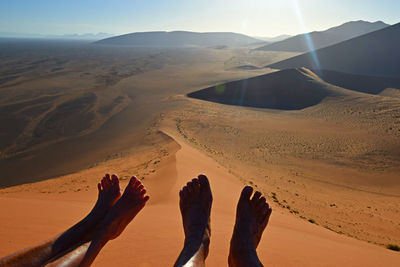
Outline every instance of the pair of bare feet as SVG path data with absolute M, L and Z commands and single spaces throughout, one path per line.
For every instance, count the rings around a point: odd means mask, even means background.
M 91 212 L 82 220 L 58 236 L 37 246 L 20 251 L 0 259 L 0 266 L 90 266 L 106 243 L 110 240 L 117 238 L 145 205 L 149 198 L 144 187 L 138 179 L 132 177 L 121 196 L 118 176 L 106 174 L 98 185 L 99 194 L 97 202 Z M 206 176 L 200 175 L 185 185 L 180 192 L 180 208 L 182 216 L 185 238 L 184 247 L 174 266 L 204 266 L 205 260 L 208 254 L 211 233 L 210 220 L 211 207 L 213 200 L 209 182 Z M 230 266 L 263 266 L 258 258 L 256 250 L 271 213 L 271 209 L 258 191 L 251 197 L 253 189 L 247 185 L 242 191 L 237 207 L 236 221 L 231 241 L 230 253 L 228 260 Z
M 89 215 L 90 220 L 97 221 L 101 221 L 97 228 L 100 230 L 102 237 L 108 240 L 114 239 L 120 235 L 126 227 L 140 211 L 145 205 L 150 196 L 146 196 L 146 191 L 143 185 L 137 178 L 133 176 L 126 187 L 121 197 L 119 181 L 118 176 L 106 174 L 98 185 L 98 199 L 94 207 Z
M 94 226 L 96 230 L 89 247 L 79 266 L 87 266 L 91 264 L 104 245 L 109 241 L 118 237 L 145 205 L 149 198 L 141 182 L 134 177 L 131 178 L 121 197 L 119 182 L 118 176 L 106 174 L 98 185 L 99 197 L 93 209 L 87 217 L 87 221 Z M 174 266 L 203 266 L 208 253 L 211 233 L 210 222 L 210 217 L 213 198 L 209 182 L 205 175 L 201 175 L 193 179 L 179 192 L 180 200 L 179 204 L 182 217 L 185 238 L 184 247 Z M 251 187 L 247 186 L 242 190 L 237 207 L 236 221 L 231 241 L 230 253 L 228 259 L 229 266 L 263 266 L 258 258 L 256 251 L 263 232 L 267 225 L 272 210 L 260 192 L 255 192 L 252 197 L 253 190 Z
M 253 194 L 253 188 L 247 185 L 242 191 L 237 205 L 236 216 L 236 220 L 230 246 L 230 251 L 228 259 L 229 266 L 262 266 L 257 255 L 256 250 L 262 235 L 268 223 L 272 211 L 265 199 L 258 191 Z M 186 262 L 190 261 L 189 257 L 194 258 L 199 249 L 203 249 L 202 258 L 198 260 L 204 261 L 208 254 L 208 250 L 211 232 L 210 225 L 210 216 L 212 203 L 213 199 L 209 182 L 205 175 L 201 175 L 186 184 L 179 193 L 180 197 L 180 207 L 185 235 L 185 247 L 180 256 L 183 260 L 178 259 L 175 266 L 183 266 L 182 262 Z M 187 255 L 183 255 L 186 247 L 189 247 Z M 197 248 L 197 252 L 193 253 Z
M 119 236 L 126 227 L 145 205 L 149 198 L 141 182 L 134 177 L 131 178 L 121 197 L 119 181 L 118 176 L 106 174 L 98 185 L 98 200 L 90 213 L 80 221 L 59 235 L 40 244 L 32 247 L 21 250 L 0 259 L 0 266 L 90 266 L 104 245 L 110 240 Z

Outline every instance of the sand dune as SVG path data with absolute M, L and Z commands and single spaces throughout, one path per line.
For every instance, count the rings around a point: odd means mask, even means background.
M 0 146 L 2 149 L 2 158 L 7 158 L 34 149 L 38 146 L 46 145 L 72 137 L 80 136 L 94 131 L 112 116 L 124 108 L 130 101 L 124 94 L 114 95 L 115 98 L 110 100 L 100 99 L 94 92 L 62 96 L 58 95 L 41 97 L 26 101 L 9 104 L 0 106 L 0 121 L 10 126 L 6 129 L 3 129 L 1 133 L 6 137 L 1 140 Z
M 283 40 L 257 48 L 257 50 L 274 51 L 306 52 L 319 49 L 325 47 L 339 43 L 367 33 L 382 29 L 389 26 L 381 21 L 374 22 L 360 21 L 351 21 L 324 31 L 316 31 L 304 34 L 300 34 Z
M 236 202 L 243 183 L 239 181 L 222 166 L 186 144 L 176 131 L 173 123 L 167 122 L 161 128 L 172 137 L 169 156 L 161 157 L 155 172 L 143 180 L 152 198 L 148 205 L 126 230 L 121 237 L 106 246 L 95 262 L 94 266 L 125 265 L 147 266 L 172 265 L 182 245 L 183 237 L 178 206 L 178 189 L 186 183 L 187 179 L 201 173 L 206 173 L 210 178 L 214 199 L 212 215 L 212 240 L 207 264 L 211 266 L 226 265 L 230 237 L 233 227 Z M 64 177 L 35 184 L 1 190 L 0 204 L 3 210 L 9 211 L 1 214 L 2 227 L 0 233 L 4 241 L 0 247 L 0 254 L 3 255 L 23 246 L 33 244 L 62 230 L 87 212 L 96 195 L 94 183 L 100 173 L 108 168 L 116 168 L 123 173 L 127 172 L 126 167 L 137 162 L 134 157 L 124 160 L 125 165 L 117 167 L 118 161 Z M 274 211 L 268 228 L 258 249 L 260 257 L 265 265 L 276 266 L 336 266 L 340 265 L 351 266 L 396 266 L 400 258 L 398 253 L 342 236 L 279 211 L 278 207 L 273 204 Z M 86 190 L 61 193 L 51 193 L 52 189 L 58 192 L 60 185 L 69 183 L 74 187 L 82 187 Z M 34 193 L 45 187 L 50 193 Z M 15 210 L 23 211 L 15 214 Z M 165 186 L 158 186 L 161 182 Z M 11 227 L 16 230 L 10 232 Z M 28 222 L 25 218 L 31 218 Z
M 150 146 L 154 142 L 149 131 L 154 118 L 166 109 L 174 108 L 175 102 L 163 100 L 177 94 L 182 94 L 214 84 L 218 81 L 228 81 L 271 72 L 265 69 L 245 70 L 227 69 L 241 63 L 235 59 L 247 58 L 248 64 L 260 66 L 290 57 L 292 53 L 261 52 L 250 53 L 248 48 L 231 48 L 219 50 L 208 48 L 173 49 L 116 47 L 95 45 L 77 42 L 33 41 L 0 41 L 0 49 L 6 53 L 1 55 L 0 68 L 1 77 L 19 76 L 0 85 L 0 121 L 9 126 L 0 128 L 0 168 L 3 174 L 0 180 L 0 186 L 7 186 L 36 181 L 76 171 L 113 157 L 127 153 L 134 148 Z M 90 103 L 80 100 L 90 96 Z
M 381 92 L 380 91 L 380 95 L 384 96 L 393 97 L 400 97 L 400 91 L 399 89 L 391 88 L 387 88 Z
M 235 67 L 235 69 L 242 70 L 252 70 L 259 69 L 259 67 L 252 65 L 242 65 Z
M 318 74 L 318 76 L 328 83 L 351 90 L 371 94 L 381 94 L 385 89 L 390 88 L 395 88 L 400 89 L 400 78 L 395 78 L 375 76 L 359 75 L 333 71 L 323 70 L 315 70 L 314 72 Z
M 268 67 L 278 69 L 306 67 L 312 69 L 318 69 L 331 70 L 348 73 L 392 77 L 399 77 L 400 62 L 399 57 L 398 48 L 400 44 L 400 23 L 392 26 L 354 38 L 340 43 L 298 56 L 276 63 L 266 66 Z
M 217 85 L 188 94 L 189 97 L 220 103 L 225 104 L 251 107 L 287 110 L 296 110 L 301 109 L 318 104 L 326 97 L 330 95 L 335 95 L 346 94 L 347 92 L 339 88 L 333 88 L 323 82 L 313 73 L 309 70 L 304 68 L 302 69 L 290 69 L 251 78 Z
M 0 41 L 0 46 L 9 56 L 1 56 L 0 69 L 4 83 L 0 84 L 0 120 L 9 126 L 1 129 L 0 186 L 21 185 L 0 190 L 0 205 L 3 212 L 0 216 L 0 254 L 4 255 L 19 248 L 31 245 L 55 234 L 71 225 L 88 211 L 96 195 L 96 181 L 107 172 L 119 173 L 123 186 L 131 174 L 135 174 L 144 181 L 152 196 L 149 205 L 121 238 L 109 244 L 96 262 L 100 266 L 114 264 L 159 266 L 159 262 L 172 263 L 179 251 L 183 236 L 177 204 L 177 190 L 191 177 L 201 172 L 209 174 L 216 194 L 213 217 L 213 238 L 209 263 L 213 266 L 225 265 L 229 237 L 232 231 L 235 201 L 243 184 L 251 184 L 263 192 L 275 208 L 270 227 L 260 248 L 260 255 L 266 264 L 281 266 L 342 266 L 395 266 L 399 254 L 385 249 L 386 244 L 400 244 L 399 219 L 400 105 L 397 80 L 302 68 L 277 71 L 261 67 L 297 54 L 257 51 L 241 47 L 173 49 L 148 49 L 76 44 L 60 45 L 36 42 L 4 46 Z M 243 85 L 250 88 L 247 103 L 260 105 L 274 104 L 273 108 L 257 108 L 220 104 L 215 89 L 228 91 L 225 96 L 236 104 Z M 190 98 L 185 95 L 208 87 L 205 96 L 215 97 L 218 101 L 213 102 Z M 250 70 L 239 66 L 255 66 Z
M 204 101 L 191 98 L 184 110 L 175 112 L 177 126 L 182 135 L 194 145 L 226 166 L 237 176 L 248 182 L 256 183 L 264 188 L 271 198 L 292 213 L 304 219 L 312 219 L 321 225 L 333 231 L 370 242 L 382 245 L 400 242 L 400 236 L 397 232 L 399 187 L 398 175 L 400 123 L 399 119 L 400 105 L 398 98 L 369 94 L 342 88 L 325 82 L 308 69 L 290 70 L 299 72 L 306 81 L 316 83 L 320 89 L 330 93 L 319 103 L 300 110 L 252 109 L 230 105 L 222 105 L 209 101 Z M 260 77 L 266 77 L 290 71 L 286 70 Z M 263 86 L 251 87 L 247 84 L 249 88 L 263 90 Z M 298 99 L 287 94 L 287 99 Z

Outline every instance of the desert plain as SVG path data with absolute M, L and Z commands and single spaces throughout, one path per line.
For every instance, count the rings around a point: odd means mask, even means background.
M 324 75 L 307 67 L 281 70 L 263 67 L 300 54 L 295 52 L 261 51 L 248 47 L 168 48 L 142 48 L 103 46 L 82 42 L 1 40 L 0 45 L 0 120 L 1 124 L 0 193 L 0 256 L 34 245 L 63 231 L 85 216 L 96 200 L 98 182 L 105 173 L 118 174 L 123 187 L 132 174 L 141 179 L 150 195 L 150 201 L 120 237 L 107 245 L 95 262 L 94 266 L 157 266 L 172 265 L 183 245 L 183 232 L 178 205 L 178 191 L 190 179 L 203 172 L 209 177 L 214 198 L 211 220 L 212 233 L 208 266 L 226 265 L 237 200 L 242 187 L 247 184 L 262 192 L 274 210 L 258 250 L 261 261 L 267 266 L 399 266 L 400 253 L 386 248 L 389 244 L 400 244 L 400 95 L 397 88 L 385 88 L 367 91 L 343 88 L 356 77 L 334 72 Z M 256 100 L 265 95 L 259 91 L 262 86 L 271 87 L 267 96 L 275 100 L 263 106 Z M 351 87 L 362 88 L 369 87 L 361 82 Z M 297 88 L 311 88 L 298 94 Z M 378 84 L 380 79 L 368 77 Z M 395 78 L 391 84 L 400 85 Z

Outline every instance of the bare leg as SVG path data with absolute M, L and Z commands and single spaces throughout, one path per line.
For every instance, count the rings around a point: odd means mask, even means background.
M 60 235 L 38 246 L 32 248 L 28 248 L 1 259 L 0 260 L 0 266 L 41 266 L 53 258 L 85 242 L 90 239 L 96 226 L 103 218 L 108 211 L 120 197 L 119 179 L 114 175 L 111 177 L 107 174 L 98 185 L 99 194 L 97 202 L 92 210 L 84 219 Z
M 255 192 L 251 200 L 250 198 L 253 191 L 253 187 L 246 186 L 242 191 L 237 207 L 236 221 L 231 241 L 230 252 L 228 259 L 229 266 L 241 267 L 263 266 L 258 257 L 256 250 L 261 238 L 262 234 L 266 227 L 272 211 L 264 197 L 261 197 L 261 192 Z
M 184 186 L 180 192 L 180 203 L 179 203 L 181 212 L 185 237 L 184 247 L 179 256 L 174 266 L 204 266 L 205 260 L 208 255 L 211 231 L 210 233 L 210 215 L 212 203 L 212 196 L 210 186 L 207 177 L 203 175 L 199 175 L 198 178 L 195 178 Z
M 132 177 L 122 196 L 110 210 L 102 222 L 97 229 L 92 241 L 82 245 L 63 257 L 49 264 L 49 266 L 90 266 L 100 251 L 105 245 L 109 241 L 118 237 L 126 227 L 140 211 L 145 205 L 149 198 L 149 196 L 145 196 L 146 191 L 140 181 L 133 177 Z

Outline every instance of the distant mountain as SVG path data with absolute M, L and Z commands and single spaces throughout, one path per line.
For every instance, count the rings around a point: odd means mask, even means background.
M 91 40 L 98 40 L 106 38 L 113 36 L 113 34 L 105 33 L 99 33 L 95 34 L 91 33 L 81 34 L 74 34 L 54 35 L 36 34 L 26 33 L 22 33 L 4 32 L 0 32 L 0 37 L 7 38 L 37 38 L 58 39 L 70 39 Z
M 141 46 L 164 47 L 186 47 L 195 46 L 206 47 L 226 45 L 227 46 L 245 46 L 259 43 L 263 43 L 263 41 L 242 34 L 227 32 L 207 32 L 203 33 L 182 31 L 173 31 L 171 32 L 159 31 L 157 32 L 139 32 L 117 36 L 105 39 L 95 42 L 96 44 L 128 46 Z
M 96 40 L 100 40 L 106 38 L 108 38 L 114 36 L 113 34 L 105 33 L 101 32 L 101 33 L 94 34 L 92 33 L 78 34 L 74 34 L 56 35 L 49 35 L 46 37 L 51 38 L 56 38 L 73 39 L 79 39 Z
M 348 22 L 336 27 L 334 27 L 324 31 L 316 31 L 309 33 L 297 35 L 293 37 L 258 48 L 258 50 L 277 51 L 304 52 L 315 50 L 335 44 L 371 32 L 385 28 L 385 27 L 390 26 L 381 21 L 374 22 L 358 21 Z
M 294 57 L 266 66 L 267 67 L 278 69 L 283 69 L 304 67 L 316 70 L 320 69 L 357 74 L 392 77 L 400 77 L 400 23 L 379 30 L 321 49 Z
M 0 32 L 0 38 L 44 38 L 45 36 L 40 34 L 24 33 L 5 32 L 4 32 Z
M 290 35 L 285 34 L 281 35 L 274 37 L 254 37 L 254 38 L 271 43 L 278 42 L 289 38 L 293 36 Z

